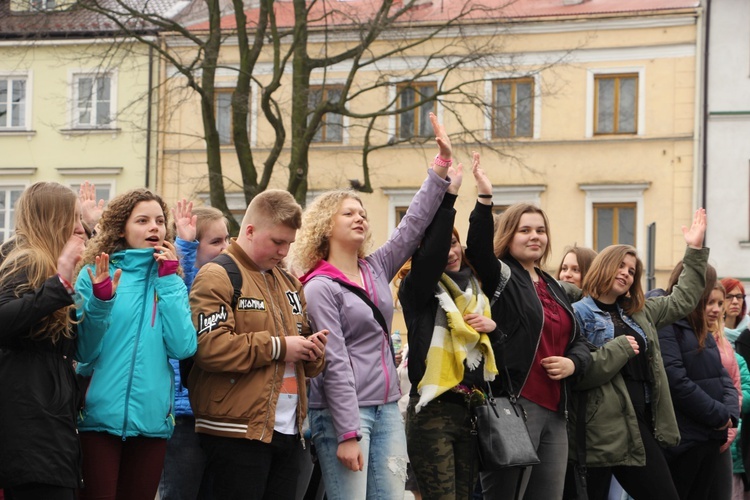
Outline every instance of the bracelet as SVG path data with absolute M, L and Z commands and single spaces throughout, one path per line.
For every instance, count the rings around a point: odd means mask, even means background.
M 438 166 L 439 167 L 450 167 L 452 164 L 452 159 L 445 159 L 441 157 L 439 153 L 435 157 L 434 161 L 434 165 Z
M 478 198 L 485 199 L 492 199 L 493 195 L 491 194 L 478 194 Z

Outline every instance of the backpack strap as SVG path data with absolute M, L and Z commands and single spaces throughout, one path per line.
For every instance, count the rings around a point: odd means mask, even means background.
M 231 305 L 232 310 L 234 310 L 241 295 L 241 290 L 243 282 L 242 276 L 238 266 L 234 259 L 227 254 L 223 253 L 212 260 L 211 262 L 215 263 L 224 268 L 229 278 L 234 290 Z
M 385 336 L 390 349 L 394 363 L 394 366 L 398 366 L 396 362 L 395 351 L 390 338 L 389 331 L 386 321 L 382 313 L 369 297 L 366 292 L 362 288 L 346 282 L 338 278 L 330 278 L 335 282 L 348 289 L 363 301 L 367 305 L 369 306 L 372 311 L 374 317 L 379 324 Z
M 233 287 L 233 295 L 231 305 L 231 309 L 234 311 L 239 299 L 243 282 L 242 275 L 236 262 L 227 254 L 222 253 L 211 261 L 219 265 L 225 269 Z M 194 363 L 194 357 L 190 357 L 179 361 L 181 382 L 184 387 L 188 387 L 189 376 Z

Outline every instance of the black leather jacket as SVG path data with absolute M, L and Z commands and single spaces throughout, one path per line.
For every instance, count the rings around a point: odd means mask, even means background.
M 501 371 L 507 365 L 514 393 L 520 393 L 526 381 L 537 351 L 543 325 L 543 308 L 534 288 L 533 282 L 528 272 L 511 255 L 500 260 L 494 255 L 493 242 L 493 221 L 491 207 L 478 202 L 471 214 L 466 253 L 482 283 L 484 293 L 493 300 L 492 315 L 502 333 L 492 342 L 497 362 L 501 373 L 492 384 L 493 392 L 508 393 L 507 378 Z M 570 316 L 573 326 L 565 354 L 575 364 L 575 377 L 584 372 L 591 362 L 589 348 L 582 335 L 566 293 L 556 280 L 544 271 L 537 269 L 539 276 L 546 282 L 549 292 Z M 565 390 L 561 402 L 561 411 L 567 411 Z M 502 282 L 505 287 L 497 298 L 492 299 Z

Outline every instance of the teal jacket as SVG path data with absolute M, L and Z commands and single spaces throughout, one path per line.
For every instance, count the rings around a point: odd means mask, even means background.
M 735 357 L 738 363 L 739 368 L 743 399 L 742 401 L 741 416 L 750 412 L 750 371 L 744 358 L 735 352 Z M 731 449 L 733 464 L 733 472 L 738 475 L 745 472 L 740 443 L 741 427 L 743 423 L 741 419 L 737 429 L 737 437 L 732 443 L 730 449 Z
M 604 343 L 592 352 L 593 363 L 574 388 L 574 403 L 571 408 L 577 409 L 577 391 L 588 391 L 586 410 L 586 461 L 589 466 L 645 466 L 645 452 L 632 403 L 620 371 L 630 357 L 635 355 L 626 338 L 621 336 Z M 684 257 L 684 269 L 671 295 L 646 299 L 643 309 L 630 317 L 645 334 L 648 344 L 647 355 L 653 378 L 651 401 L 653 412 L 654 436 L 661 446 L 665 448 L 678 445 L 680 437 L 670 394 L 669 386 L 661 355 L 657 330 L 686 316 L 696 307 L 705 286 L 705 272 L 709 251 L 705 248 L 700 250 L 688 248 Z M 593 316 L 590 306 L 594 302 L 583 300 L 573 304 L 577 319 L 582 323 L 584 335 L 591 339 L 607 337 L 589 329 L 596 323 L 587 323 L 586 319 Z M 569 430 L 572 439 L 575 435 L 577 415 L 571 415 Z M 571 458 L 576 459 L 575 440 L 570 439 Z M 611 321 L 605 317 L 600 321 Z
M 113 298 L 108 322 L 98 320 L 94 312 L 102 310 L 102 302 L 94 296 L 86 265 L 81 271 L 76 282 L 76 289 L 83 299 L 83 307 L 78 309 L 78 319 L 85 327 L 78 340 L 81 357 L 78 372 L 82 375 L 91 377 L 79 423 L 80 431 L 106 432 L 126 438 L 136 436 L 167 438 L 171 436 L 173 427 L 174 372 L 167 358 L 182 359 L 194 354 L 197 347 L 196 334 L 192 324 L 186 287 L 182 279 L 176 273 L 158 278 L 158 266 L 153 257 L 154 249 L 130 249 L 114 253 L 110 260 L 110 272 L 112 276 L 117 268 L 123 270 L 120 282 Z M 104 329 L 103 337 L 84 333 Z

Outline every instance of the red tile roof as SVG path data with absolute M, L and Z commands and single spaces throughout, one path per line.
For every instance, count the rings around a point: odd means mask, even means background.
M 692 9 L 699 7 L 700 0 L 587 0 L 575 5 L 564 5 L 562 0 L 433 0 L 421 2 L 407 15 L 401 17 L 401 22 L 405 24 L 439 22 L 457 18 L 464 12 L 464 20 L 502 20 L 506 22 L 528 20 L 536 18 L 594 16 L 650 13 L 673 10 Z M 372 17 L 382 3 L 378 0 L 318 0 L 311 9 L 308 19 L 322 19 L 326 12 L 330 14 L 327 20 L 327 24 L 341 27 L 357 25 Z M 294 10 L 292 2 L 288 0 L 277 0 L 274 4 L 278 27 L 293 26 Z M 236 27 L 234 14 L 223 16 L 221 22 L 222 29 L 232 30 Z M 247 9 L 248 26 L 255 24 L 258 18 L 258 9 Z M 201 22 L 188 26 L 189 30 L 198 31 L 208 29 L 208 22 Z M 397 9 L 403 3 L 396 1 L 391 9 Z M 309 22 L 313 25 L 322 26 L 325 22 Z
M 64 9 L 44 11 L 10 11 L 10 0 L 0 0 L 0 38 L 28 39 L 63 38 L 89 38 L 119 34 L 123 31 L 113 20 L 102 14 L 96 12 L 91 8 L 87 8 L 86 3 L 93 0 L 81 0 Z M 145 4 L 150 11 L 162 15 L 174 12 L 182 0 L 123 0 L 129 5 L 143 11 Z M 128 31 L 144 34 L 158 31 L 156 27 L 144 19 L 122 16 L 122 20 Z M 117 5 L 117 0 L 97 0 L 97 4 L 115 12 L 123 9 Z

